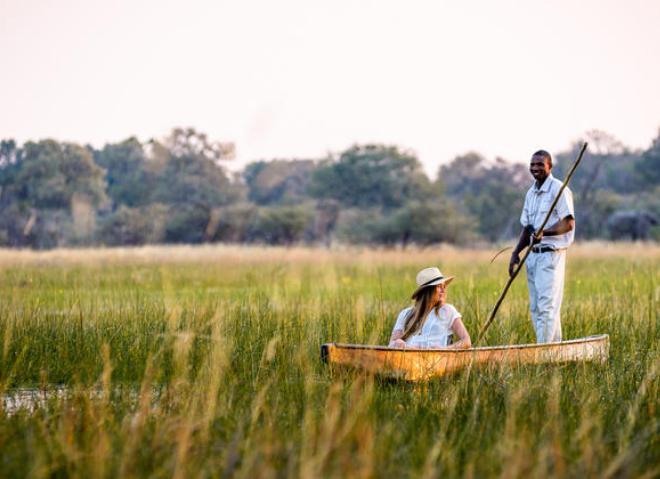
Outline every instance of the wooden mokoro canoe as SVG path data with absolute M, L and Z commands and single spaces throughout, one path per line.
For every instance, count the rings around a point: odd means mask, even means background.
M 350 344 L 330 343 L 321 345 L 321 358 L 326 363 L 350 367 L 387 377 L 413 381 L 421 381 L 447 374 L 469 365 L 507 364 L 511 365 L 524 364 L 561 363 L 575 361 L 596 361 L 605 362 L 609 355 L 609 336 L 605 334 L 553 343 L 478 347 L 461 350 L 439 349 L 398 349 L 381 346 Z

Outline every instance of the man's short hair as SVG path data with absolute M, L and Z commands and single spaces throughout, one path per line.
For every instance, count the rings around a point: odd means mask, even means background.
M 538 150 L 532 155 L 533 157 L 538 156 L 543 157 L 545 161 L 547 161 L 550 166 L 552 166 L 552 158 L 550 154 L 550 153 L 545 150 Z

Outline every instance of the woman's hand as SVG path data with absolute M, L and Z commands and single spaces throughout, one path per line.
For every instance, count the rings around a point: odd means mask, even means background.
M 401 338 L 402 338 L 404 332 L 400 329 L 395 329 L 392 333 L 389 343 L 388 347 L 393 348 L 405 348 L 406 344 Z

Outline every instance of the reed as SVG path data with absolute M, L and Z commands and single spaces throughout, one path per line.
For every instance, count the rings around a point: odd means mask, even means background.
M 658 325 L 660 246 L 651 245 L 584 244 L 569 252 L 563 319 L 564 335 L 571 338 L 598 333 L 610 333 L 611 347 L 609 363 L 502 367 L 490 370 L 471 369 L 421 385 L 389 382 L 350 372 L 331 372 L 319 362 L 319 345 L 324 342 L 385 343 L 398 311 L 406 306 L 417 269 L 433 264 L 458 277 L 449 290 L 449 301 L 463 313 L 466 326 L 475 335 L 506 280 L 505 258 L 488 263 L 496 249 L 464 250 L 448 247 L 420 250 L 257 248 L 218 246 L 0 253 L 0 477 L 367 477 L 522 476 L 653 477 L 660 473 L 658 386 L 660 332 Z M 524 281 L 515 283 L 486 339 L 490 345 L 533 341 Z

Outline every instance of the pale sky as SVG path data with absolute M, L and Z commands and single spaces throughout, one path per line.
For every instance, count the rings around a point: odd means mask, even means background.
M 163 137 L 174 126 L 192 126 L 217 140 L 235 142 L 237 153 L 234 169 L 256 159 L 323 157 L 328 151 L 338 152 L 355 143 L 380 142 L 414 150 L 431 176 L 441 163 L 472 149 L 492 158 L 499 155 L 511 161 L 525 161 L 539 147 L 558 153 L 589 129 L 604 129 L 631 147 L 647 148 L 660 125 L 660 1 L 621 0 L 555 1 L 478 1 L 250 0 L 222 1 L 0 0 L 0 138 L 13 138 L 20 142 L 50 137 L 100 146 L 136 135 L 141 141 Z

